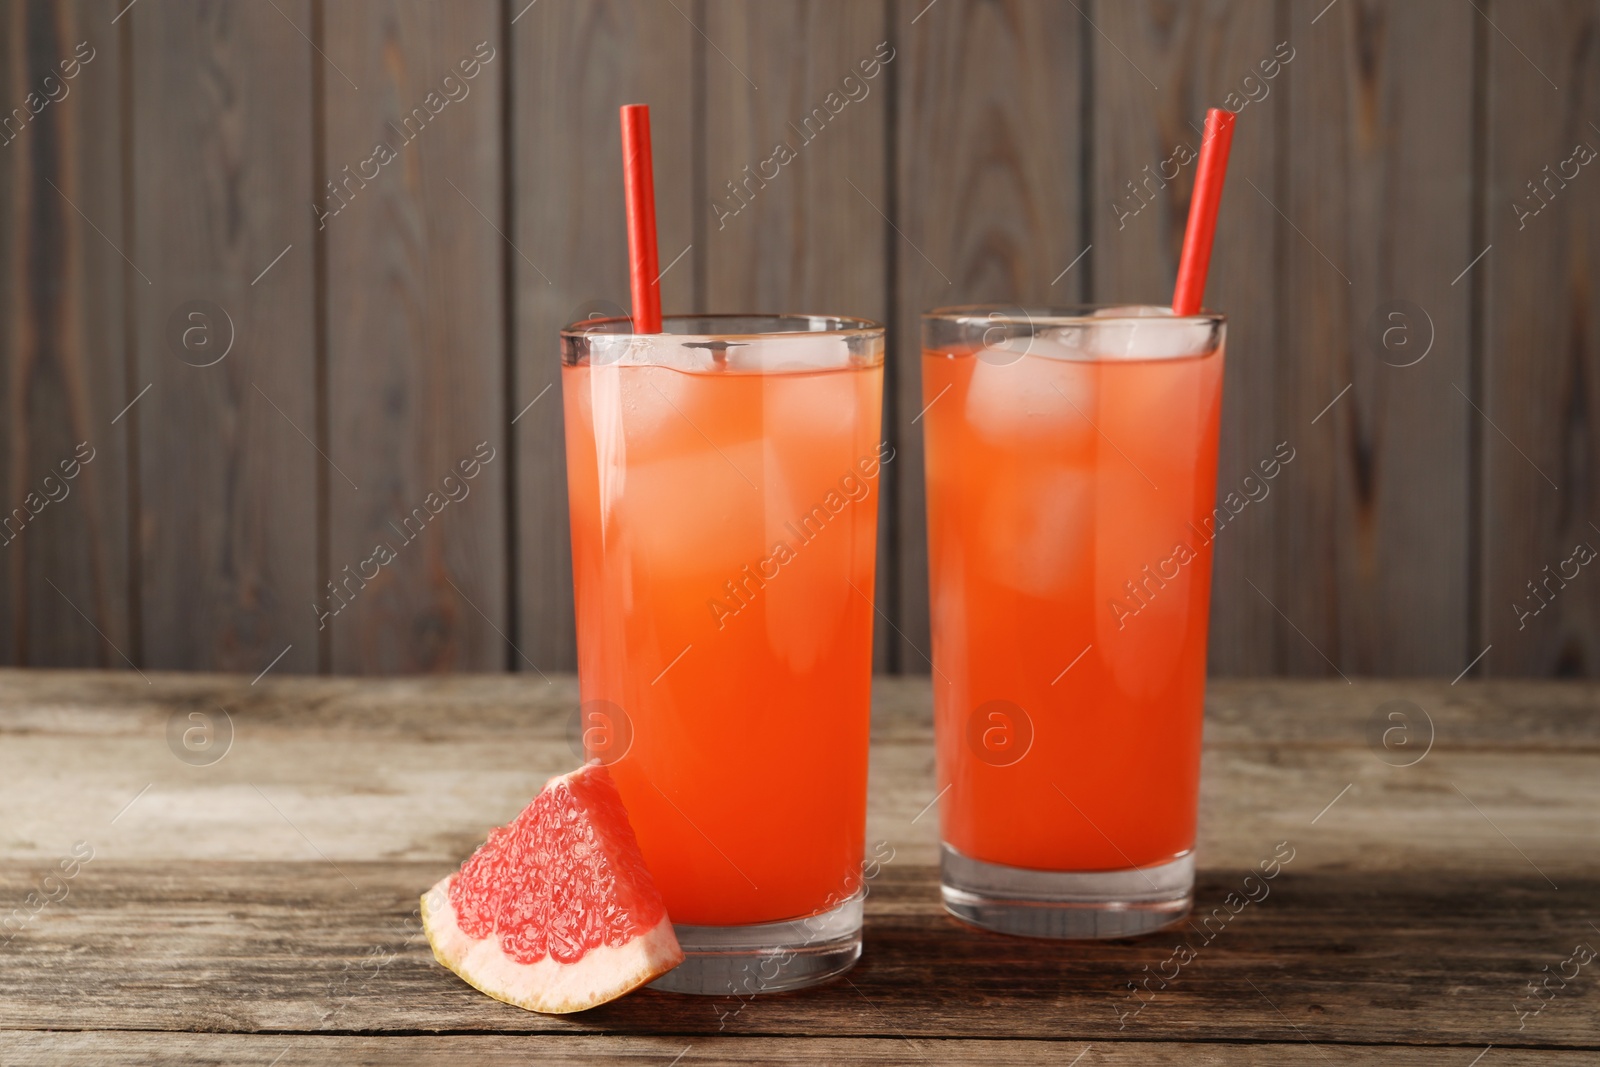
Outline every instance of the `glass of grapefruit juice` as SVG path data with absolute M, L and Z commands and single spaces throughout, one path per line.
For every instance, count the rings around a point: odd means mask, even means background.
M 667 316 L 661 334 L 635 334 L 627 318 L 587 320 L 562 331 L 562 372 L 580 683 L 586 754 L 608 764 L 686 957 L 656 988 L 719 995 L 780 991 L 809 985 L 847 970 L 859 958 L 879 471 L 893 453 L 880 445 L 884 330 L 865 320 L 811 316 Z
M 1016 934 L 1062 938 L 1127 937 L 1161 928 L 1188 914 L 1192 891 L 1225 320 L 1218 314 L 1175 318 L 1170 308 L 1136 307 L 1033 310 L 964 306 L 924 315 L 922 369 L 937 758 L 941 788 L 942 889 L 946 910 L 975 925 Z

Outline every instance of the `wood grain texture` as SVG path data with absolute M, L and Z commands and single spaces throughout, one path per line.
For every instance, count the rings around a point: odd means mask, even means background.
M 1600 230 L 1593 167 L 1572 162 L 1577 145 L 1600 152 L 1600 133 L 1592 124 L 1600 106 L 1600 60 L 1588 45 L 1600 31 L 1600 10 L 1593 3 L 1496 4 L 1492 13 L 1499 30 L 1487 33 L 1488 81 L 1484 244 L 1493 248 L 1471 272 L 1485 302 L 1481 386 L 1470 414 L 1481 456 L 1481 557 L 1483 643 L 1495 645 L 1483 666 L 1493 674 L 1591 674 L 1600 669 L 1600 587 L 1573 556 L 1579 545 L 1600 551 L 1600 409 L 1600 347 L 1593 325 L 1600 296 L 1593 267 Z
M 706 39 L 716 46 L 705 56 L 705 310 L 713 312 L 800 312 L 854 316 L 885 323 L 889 314 L 888 259 L 892 195 L 887 167 L 890 93 L 896 58 L 882 5 L 854 0 L 811 0 L 785 5 L 752 6 L 739 0 L 711 0 L 706 6 Z M 879 542 L 876 604 L 892 607 L 894 464 L 885 465 L 879 479 Z M 894 633 L 879 621 L 874 630 L 874 668 L 890 667 Z M 893 390 L 895 368 L 886 366 L 885 392 Z M 883 441 L 893 440 L 892 417 L 885 417 Z
M 404 1067 L 470 1060 L 487 1065 L 526 1064 L 532 1055 L 541 1064 L 622 1067 L 668 1064 L 676 1054 L 693 1064 L 738 1067 L 752 1063 L 808 1067 L 815 1064 L 899 1065 L 904 1063 L 1017 1065 L 1070 1062 L 1071 1056 L 1093 1050 L 1093 1063 L 1193 1067 L 1231 1067 L 1235 1065 L 1350 1065 L 1370 1063 L 1374 1049 L 1292 1043 L 1189 1044 L 1145 1041 L 1102 1042 L 1090 1045 L 1080 1041 L 921 1040 L 913 1043 L 899 1037 L 849 1038 L 783 1036 L 674 1038 L 639 1035 L 588 1035 L 530 1040 L 528 1035 L 262 1035 L 110 1032 L 50 1033 L 0 1031 L 0 1053 L 21 1062 L 47 1061 L 69 1067 L 114 1061 L 132 1067 L 160 1067 L 176 1061 L 272 1067 L 276 1064 L 338 1064 L 347 1067 Z M 1461 1048 L 1391 1047 L 1381 1049 L 1382 1063 L 1395 1067 L 1460 1067 Z M 1589 1052 L 1496 1048 L 1494 1063 L 1517 1067 L 1566 1067 L 1590 1062 Z
M 488 999 L 436 964 L 415 917 L 417 889 L 439 874 L 438 864 L 333 861 L 127 865 L 101 858 L 99 851 L 70 884 L 70 893 L 6 945 L 4 1026 L 8 1029 L 69 1028 L 254 1032 L 508 1032 L 529 1034 L 776 1035 L 1108 1041 L 1311 1041 L 1315 1043 L 1597 1048 L 1600 987 L 1588 974 L 1572 981 L 1522 1031 L 1513 1005 L 1547 961 L 1554 969 L 1578 943 L 1594 941 L 1582 920 L 1600 882 L 1569 881 L 1566 904 L 1522 879 L 1474 878 L 1471 890 L 1441 885 L 1432 871 L 1373 879 L 1357 873 L 1280 874 L 1267 897 L 1225 924 L 1208 945 L 1192 928 L 1132 941 L 1062 945 L 992 935 L 958 923 L 941 912 L 935 867 L 889 868 L 870 885 L 863 957 L 849 978 L 796 995 L 753 999 L 680 996 L 647 990 L 575 1016 L 540 1016 Z M 1138 1011 L 1126 984 L 1154 971 L 1181 940 L 1198 949 L 1198 958 Z M 1196 892 L 1202 915 L 1211 915 L 1249 871 L 1215 871 L 1201 876 Z M 39 882 L 0 875 L 7 898 L 20 898 Z
M 314 434 L 312 230 L 306 200 L 311 184 L 311 48 L 301 33 L 311 25 L 309 0 L 271 6 L 146 0 L 129 10 L 133 101 L 132 275 L 123 275 L 135 304 L 136 373 L 128 391 L 152 387 L 125 418 L 138 436 L 138 561 L 143 663 L 156 667 L 206 667 L 258 671 L 291 645 L 278 670 L 312 670 L 316 664 L 315 620 L 309 606 L 316 584 L 317 450 L 305 435 Z M 263 278 L 260 273 L 289 245 L 295 246 Z
M 1214 1062 L 1465 1062 L 1492 1042 L 1497 1056 L 1536 1058 L 1564 1050 L 1600 1051 L 1600 982 L 1586 970 L 1526 1021 L 1515 1010 L 1527 986 L 1595 936 L 1587 927 L 1600 892 L 1590 843 L 1600 791 L 1600 688 L 1590 684 L 1269 682 L 1217 684 L 1209 694 L 1197 912 L 1208 916 L 1282 840 L 1296 851 L 1265 897 L 1238 914 L 1136 1015 L 1125 984 L 1159 968 L 1188 928 L 1139 940 L 1061 945 L 985 934 L 944 917 L 937 900 L 934 819 L 918 817 L 933 792 L 927 680 L 880 679 L 876 685 L 869 835 L 895 848 L 867 897 L 866 956 L 847 982 L 747 1003 L 644 992 L 576 1017 L 537 1017 L 482 998 L 433 962 L 415 923 L 416 892 L 464 858 L 489 825 L 513 815 L 545 774 L 571 765 L 565 727 L 577 695 L 571 676 L 362 681 L 154 674 L 151 686 L 111 673 L 0 671 L 0 806 L 12 815 L 0 847 L 0 900 L 19 902 L 78 840 L 95 850 L 58 899 L 0 945 L 0 1051 L 77 1061 L 127 1043 L 130 1060 L 189 1050 L 248 1063 L 295 1047 L 312 1059 L 409 1056 L 467 1046 L 468 1040 L 542 1034 L 541 1054 L 639 1059 L 678 1055 L 779 1061 L 802 1053 L 831 1062 L 1064 1062 L 1082 1051 L 1146 1063 L 1212 1055 Z M 1363 732 L 1378 703 L 1409 699 L 1432 716 L 1432 747 L 1411 767 L 1384 764 Z M 163 742 L 168 720 L 221 707 L 230 711 L 234 743 L 224 759 L 201 768 L 176 761 Z M 90 1034 L 10 1033 L 65 1028 Z
M 1083 131 L 1080 103 L 1081 36 L 1090 31 L 1074 6 L 1028 0 L 1006 3 L 948 0 L 934 6 L 912 0 L 894 5 L 898 105 L 896 121 L 896 311 L 890 358 L 896 362 L 897 628 L 896 666 L 903 671 L 926 671 L 929 646 L 927 546 L 921 434 L 920 313 L 952 303 L 1073 303 L 1082 297 L 1082 265 L 1062 275 L 1087 244 L 1081 232 L 1080 202 Z
M 630 304 L 618 110 L 623 103 L 646 102 L 651 115 L 659 242 L 663 309 L 670 314 L 697 310 L 702 296 L 693 290 L 701 251 L 695 229 L 697 31 L 690 21 L 697 5 L 621 0 L 544 0 L 523 12 L 511 28 L 513 79 L 511 114 L 514 237 L 522 254 L 513 255 L 516 363 L 512 429 L 516 460 L 516 552 L 517 644 L 516 670 L 575 668 L 576 654 L 558 335 L 562 326 L 591 314 L 624 314 Z
M 1312 23 L 1318 12 L 1292 5 L 1286 37 L 1298 56 L 1285 70 L 1288 114 L 1283 151 L 1288 181 L 1283 200 L 1283 332 L 1277 409 L 1286 417 L 1282 432 L 1299 453 L 1283 482 L 1276 600 L 1303 634 L 1287 633 L 1276 669 L 1295 675 L 1335 673 L 1323 654 L 1347 675 L 1455 675 L 1483 648 L 1470 633 L 1471 409 L 1462 394 L 1473 387 L 1468 349 L 1470 287 L 1451 282 L 1472 258 L 1473 22 L 1482 16 L 1450 1 L 1396 4 L 1351 0 Z
M 135 649 L 128 584 L 128 425 L 111 422 L 128 402 L 123 310 L 124 244 L 121 59 L 110 2 L 41 3 L 8 4 L 0 15 L 0 223 L 0 442 L 0 661 L 11 664 L 104 666 L 126 669 Z
M 328 617 L 331 668 L 350 673 L 504 669 L 508 662 L 507 460 L 505 274 L 512 251 L 505 238 L 502 126 L 505 53 L 501 6 L 490 0 L 385 0 L 376 3 L 324 5 L 324 171 L 317 183 L 327 261 L 327 399 L 330 459 L 327 588 L 317 597 Z

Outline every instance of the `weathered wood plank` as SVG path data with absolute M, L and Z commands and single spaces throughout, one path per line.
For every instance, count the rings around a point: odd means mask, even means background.
M 292 644 L 275 669 L 307 671 L 317 664 L 316 623 L 309 606 L 316 585 L 317 469 L 315 406 L 312 222 L 305 198 L 312 185 L 311 48 L 302 34 L 312 26 L 309 0 L 267 5 L 146 0 L 121 16 L 131 22 L 133 189 L 131 196 L 134 274 L 125 276 L 136 304 L 136 371 L 128 391 L 150 390 L 129 414 L 139 438 L 137 539 L 143 660 L 153 667 L 260 670 Z
M 505 275 L 511 250 L 505 237 L 502 126 L 505 55 L 500 5 L 490 0 L 457 0 L 444 4 L 385 0 L 324 6 L 324 171 L 318 178 L 317 208 L 327 260 L 328 544 L 327 578 L 334 584 L 315 598 L 327 617 L 331 667 L 350 674 L 502 669 L 508 664 L 507 457 Z
M 1529 981 L 1554 971 L 1578 943 L 1596 940 L 1583 921 L 1600 887 L 1594 878 L 1567 880 L 1558 894 L 1533 875 L 1487 876 L 1420 867 L 1406 872 L 1297 871 L 1298 853 L 1255 902 L 1233 916 L 1222 901 L 1241 887 L 1248 870 L 1210 870 L 1200 874 L 1195 925 L 1134 941 L 1060 944 L 988 934 L 950 920 L 938 904 L 936 868 L 889 865 L 870 884 L 863 960 L 845 981 L 793 996 L 738 1000 L 643 992 L 572 1018 L 539 1016 L 485 998 L 434 962 L 414 915 L 417 893 L 450 867 L 431 862 L 126 863 L 98 852 L 71 878 L 65 899 L 44 909 L 9 941 L 0 983 L 7 1027 L 253 1031 L 504 1031 L 538 1033 L 766 1034 L 1225 1041 L 1253 1040 L 1566 1047 L 1600 1046 L 1600 984 L 1581 972 L 1536 1016 L 1521 1021 L 1515 1008 Z M 1143 1010 L 1126 985 L 1158 970 L 1180 942 L 1195 950 L 1196 959 L 1142 993 Z M 37 884 L 41 872 L 11 869 L 0 877 L 5 899 L 19 899 Z
M 1284 259 L 1278 409 L 1286 415 L 1282 433 L 1299 453 L 1273 506 L 1282 517 L 1275 600 L 1302 633 L 1282 623 L 1280 670 L 1292 674 L 1344 674 L 1456 676 L 1482 648 L 1471 630 L 1471 455 L 1468 419 L 1477 417 L 1457 390 L 1471 390 L 1468 285 L 1451 283 L 1472 256 L 1473 25 L 1482 15 L 1450 0 L 1398 4 L 1348 3 L 1325 13 L 1292 4 L 1286 38 L 1298 55 L 1286 69 L 1288 118 L 1282 148 L 1288 180 L 1280 205 L 1292 228 L 1280 232 Z
M 512 73 L 513 233 L 520 253 L 511 258 L 515 298 L 516 359 L 512 416 L 516 471 L 516 636 L 515 669 L 571 670 L 577 666 L 558 343 L 561 326 L 610 306 L 613 314 L 626 312 L 629 302 L 618 107 L 637 101 L 650 104 L 661 266 L 662 303 L 668 314 L 699 310 L 694 285 L 701 249 L 691 247 L 674 266 L 672 259 L 699 239 L 695 232 L 695 51 L 699 37 L 689 18 L 696 7 L 627 0 L 546 0 L 530 8 L 518 3 L 511 31 Z
M 1283 68 L 1272 82 L 1261 79 L 1257 63 L 1273 60 L 1278 41 L 1275 6 L 1263 0 L 1209 0 L 1201 5 L 1145 0 L 1136 4 L 1098 4 L 1095 17 L 1102 33 L 1094 36 L 1094 187 L 1089 196 L 1094 248 L 1084 265 L 1092 271 L 1094 299 L 1101 303 L 1170 303 L 1207 107 L 1239 108 L 1205 304 L 1229 314 L 1218 481 L 1219 497 L 1230 492 L 1285 440 L 1278 419 L 1280 291 L 1274 260 L 1280 222 L 1273 205 L 1284 200 L 1277 179 L 1280 112 L 1287 107 Z M 1250 675 L 1280 671 L 1285 627 L 1267 599 L 1282 596 L 1276 569 L 1285 513 L 1269 496 L 1236 517 L 1217 536 L 1214 552 L 1209 664 L 1214 673 Z M 1255 72 L 1259 99 L 1240 108 L 1239 82 Z M 1284 483 L 1300 474 L 1292 465 L 1283 472 Z
M 888 101 L 895 56 L 882 6 L 846 0 L 813 0 L 799 4 L 753 6 L 738 0 L 711 0 L 706 9 L 706 36 L 718 47 L 705 58 L 706 136 L 705 310 L 717 312 L 806 312 L 856 316 L 886 322 L 889 310 L 887 266 L 891 175 L 887 171 Z M 878 484 L 880 506 L 876 603 L 891 604 L 892 532 L 895 464 L 887 464 Z M 875 669 L 890 668 L 893 632 L 879 621 L 874 631 Z M 892 420 L 886 418 L 884 440 L 891 440 Z M 893 389 L 892 370 L 885 378 L 885 392 Z
M 130 667 L 123 655 L 136 656 L 128 587 L 127 424 L 111 422 L 128 401 L 123 306 L 125 264 L 117 247 L 124 243 L 120 91 L 121 59 L 108 1 L 17 4 L 4 8 L 0 47 L 0 251 L 0 392 L 5 462 L 0 464 L 0 661 L 13 664 Z
M 668 1064 L 676 1054 L 693 1064 L 738 1067 L 753 1063 L 808 1067 L 813 1064 L 894 1065 L 907 1063 L 1020 1065 L 1070 1062 L 1071 1057 L 1092 1049 L 1097 1063 L 1230 1067 L 1234 1065 L 1351 1065 L 1371 1062 L 1375 1052 L 1393 1067 L 1459 1067 L 1464 1050 L 1458 1048 L 1309 1046 L 1304 1043 L 1193 1044 L 1139 1041 L 1108 1042 L 947 1039 L 908 1041 L 902 1038 L 760 1037 L 702 1037 L 694 1040 L 638 1035 L 552 1035 L 533 1042 L 528 1035 L 408 1035 L 400 1036 L 195 1034 L 111 1032 L 37 1033 L 0 1031 L 0 1053 L 26 1063 L 38 1057 L 63 1065 L 98 1064 L 111 1059 L 131 1067 L 162 1067 L 173 1062 L 221 1063 L 269 1067 L 278 1064 L 335 1063 L 352 1067 L 401 1067 L 471 1060 L 485 1065 L 524 1064 L 534 1055 L 540 1064 L 631 1067 L 642 1064 Z M 1589 1062 L 1589 1053 L 1496 1047 L 1494 1063 L 1522 1067 L 1563 1067 Z
M 1081 229 L 1081 36 L 1089 31 L 1072 5 L 1032 2 L 1001 5 L 963 0 L 947 0 L 932 7 L 925 0 L 904 0 L 893 7 L 897 82 L 896 241 L 891 245 L 896 277 L 896 308 L 890 359 L 895 361 L 897 544 L 896 666 L 911 673 L 929 670 L 928 578 L 921 432 L 920 313 L 938 306 L 967 303 L 1072 303 L 1082 298 L 1083 265 L 1062 274 L 1088 243 Z
M 1496 675 L 1591 675 L 1600 670 L 1600 586 L 1583 573 L 1582 563 L 1600 549 L 1594 503 L 1600 488 L 1600 350 L 1594 324 L 1600 296 L 1593 268 L 1600 225 L 1592 168 L 1582 164 L 1600 149 L 1593 118 L 1600 110 L 1600 61 L 1585 44 L 1600 32 L 1600 10 L 1591 2 L 1495 5 L 1493 15 L 1500 32 L 1487 33 L 1487 115 L 1483 245 L 1492 247 L 1461 283 L 1478 285 L 1484 305 L 1481 390 L 1458 384 L 1478 410 L 1452 391 L 1448 399 L 1468 409 L 1481 459 L 1482 644 L 1494 644 L 1482 668 Z

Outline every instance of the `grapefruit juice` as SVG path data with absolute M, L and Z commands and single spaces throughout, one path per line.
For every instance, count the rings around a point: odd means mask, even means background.
M 1017 900 L 1022 932 L 1052 936 L 1123 936 L 1133 930 L 1094 917 L 1094 873 L 1175 866 L 1174 878 L 1191 881 L 1198 789 L 1222 366 L 1221 323 L 1153 318 L 1152 322 L 1091 319 L 1053 332 L 1033 321 L 979 333 L 930 324 L 922 362 L 935 709 L 947 897 L 958 916 L 1008 929 L 1005 908 L 985 896 Z M 1078 913 L 1054 916 L 1022 905 L 1076 896 Z M 1165 915 L 1141 918 L 1159 926 L 1187 908 L 1187 881 L 1182 901 L 1164 900 Z M 1027 872 L 1073 872 L 1083 880 L 1041 878 Z M 1155 885 L 1139 877 L 1136 896 Z
M 580 684 L 586 721 L 605 722 L 607 734 L 586 738 L 592 754 L 609 763 L 645 859 L 675 925 L 732 926 L 794 919 L 826 912 L 858 892 L 864 841 L 878 478 L 888 454 L 879 444 L 883 344 L 814 331 L 707 339 L 660 335 L 616 360 L 564 358 L 563 378 Z

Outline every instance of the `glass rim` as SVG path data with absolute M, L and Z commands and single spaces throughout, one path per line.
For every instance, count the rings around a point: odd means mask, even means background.
M 885 332 L 885 326 L 873 320 L 854 316 L 804 313 L 705 313 L 662 315 L 663 332 L 654 334 L 638 334 L 632 330 L 633 316 L 617 316 L 580 320 L 563 326 L 559 333 L 562 338 L 580 339 L 664 338 L 675 344 L 736 339 L 819 338 L 867 337 Z M 665 330 L 666 325 L 675 322 L 715 322 L 719 321 L 768 324 L 779 328 L 737 332 L 681 333 Z M 785 325 L 811 324 L 819 321 L 836 325 L 830 329 L 781 328 Z M 603 327 L 625 325 L 627 329 L 607 329 Z
M 944 306 L 921 312 L 922 321 L 943 321 L 961 325 L 1080 326 L 1162 323 L 1226 324 L 1227 313 L 1203 310 L 1190 316 L 1174 316 L 1166 305 L 1118 303 L 1084 303 L 1080 304 L 1030 307 L 1018 304 L 976 304 Z M 1133 314 L 1109 315 L 1095 313 L 1118 309 L 1158 310 L 1169 312 L 1164 315 Z

